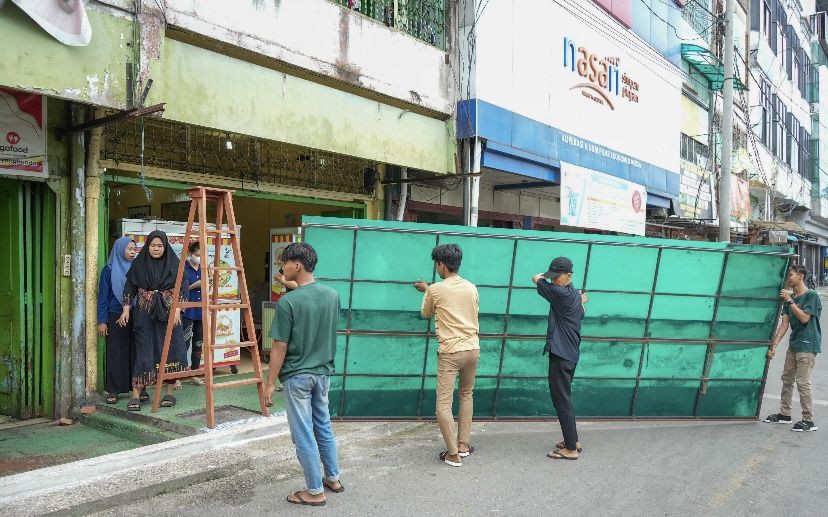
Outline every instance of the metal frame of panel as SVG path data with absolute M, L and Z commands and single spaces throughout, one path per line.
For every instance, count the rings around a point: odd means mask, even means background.
M 357 262 L 359 244 L 372 241 L 381 249 L 390 236 L 404 234 L 406 240 L 396 243 L 403 246 L 415 246 L 410 241 L 422 236 L 434 237 L 416 248 L 417 260 L 430 262 L 431 247 L 447 240 L 468 239 L 504 239 L 511 245 L 508 277 L 508 284 L 479 282 L 482 321 L 485 290 L 504 290 L 502 322 L 496 320 L 500 332 L 480 332 L 481 342 L 494 342 L 499 349 L 496 374 L 478 373 L 475 399 L 487 397 L 482 403 L 491 410 L 475 414 L 475 419 L 535 419 L 554 418 L 554 411 L 545 386 L 547 381 L 545 370 L 523 375 L 504 372 L 504 360 L 518 360 L 508 350 L 524 344 L 522 360 L 532 368 L 548 360 L 540 355 L 545 332 L 522 333 L 511 316 L 519 316 L 546 325 L 546 315 L 513 314 L 516 292 L 535 290 L 534 286 L 515 285 L 520 244 L 524 241 L 586 246 L 581 284 L 593 298 L 605 295 L 643 300 L 647 298 L 640 336 L 627 334 L 591 335 L 588 330 L 597 328 L 588 304 L 584 329 L 582 353 L 600 345 L 602 353 L 612 349 L 633 350 L 638 362 L 628 358 L 633 371 L 614 374 L 591 375 L 590 368 L 603 368 L 604 373 L 612 370 L 612 365 L 596 366 L 582 359 L 573 385 L 576 411 L 582 418 L 757 418 L 769 362 L 765 354 L 779 317 L 778 290 L 782 285 L 791 254 L 786 250 L 764 246 L 736 246 L 713 243 L 694 243 L 638 238 L 597 236 L 593 239 L 578 235 L 487 229 L 460 231 L 451 226 L 413 224 L 306 217 L 303 222 L 306 243 L 323 247 L 318 268 L 318 280 L 347 286 L 348 302 L 344 328 L 339 333 L 344 339 L 342 370 L 335 373 L 332 385 L 331 410 L 335 419 L 433 419 L 425 400 L 432 396 L 436 373 L 428 373 L 435 335 L 431 321 L 406 319 L 407 329 L 393 329 L 389 319 L 403 311 L 383 308 L 373 317 L 355 319 L 358 312 L 371 312 L 354 307 L 355 291 L 371 285 L 371 294 L 382 296 L 393 294 L 388 300 L 409 296 L 413 279 L 372 278 L 357 269 L 364 267 Z M 607 258 L 607 246 L 622 249 L 651 250 L 654 267 L 644 289 L 590 288 L 589 279 L 607 274 L 595 269 L 596 248 Z M 687 252 L 703 266 L 702 254 L 721 254 L 721 266 L 709 280 L 711 292 L 675 292 L 659 289 L 660 274 L 668 267 L 674 276 L 681 257 L 666 257 L 666 252 Z M 667 307 L 678 300 L 701 307 L 712 300 L 712 316 L 703 320 L 684 322 L 685 327 L 707 328 L 704 336 L 665 337 L 671 325 L 681 331 L 682 318 L 663 320 L 654 319 L 654 308 L 661 300 Z M 728 269 L 730 256 L 756 257 L 771 275 L 758 287 Z M 325 275 L 325 259 L 340 251 L 331 231 L 342 232 L 344 242 L 350 239 L 350 273 L 346 275 Z M 409 411 L 400 406 L 394 409 L 396 390 L 387 387 L 356 395 L 355 383 L 376 381 L 376 385 L 405 383 L 417 379 L 406 392 L 418 391 L 408 402 Z M 676 369 L 690 365 L 677 358 L 673 369 L 669 360 L 685 350 L 701 352 L 693 347 L 703 347 L 704 353 L 699 375 L 679 375 Z M 373 338 L 387 338 L 382 347 L 370 345 L 374 353 L 368 371 L 348 367 Z M 384 353 L 398 354 L 396 368 L 411 362 L 411 373 L 396 373 L 370 368 L 382 364 Z M 655 347 L 655 362 L 666 360 L 669 376 L 645 375 L 645 360 L 649 366 L 650 347 Z M 392 248 L 387 257 L 383 251 L 364 258 L 375 260 L 382 254 L 388 268 L 399 266 L 408 258 Z M 751 358 L 757 362 L 761 350 L 763 370 L 753 375 L 739 376 L 741 361 Z M 590 405 L 579 401 L 579 390 L 598 395 L 587 400 L 608 400 L 606 408 L 579 410 Z M 733 314 L 750 314 L 757 323 L 729 319 L 720 321 L 720 306 L 729 308 Z M 732 333 L 760 326 L 762 338 L 736 339 Z M 747 403 L 724 405 L 722 394 L 741 393 Z M 418 343 L 421 338 L 424 352 L 394 348 L 396 342 Z M 693 393 L 678 404 L 671 404 L 670 390 Z M 520 414 L 520 401 L 507 401 L 515 393 L 526 396 L 527 414 Z M 678 278 L 679 287 L 692 291 L 695 278 Z M 710 376 L 728 366 L 733 367 L 733 376 Z M 651 336 L 655 321 L 662 323 L 661 335 Z M 538 296 L 537 303 L 540 309 L 548 312 L 548 303 Z M 418 304 L 403 310 L 420 313 Z M 644 279 L 643 272 L 632 269 L 630 273 Z M 666 346 L 676 346 L 667 357 L 664 352 Z M 536 348 L 526 348 L 527 343 L 539 341 Z M 359 401 L 358 409 L 352 409 L 349 402 Z M 602 315 L 605 323 L 612 326 L 612 319 Z M 521 393 L 521 384 L 534 386 Z M 537 360 L 527 353 L 537 349 Z M 469 273 L 469 268 L 463 265 L 460 274 Z M 492 267 L 506 268 L 507 264 L 492 264 Z M 737 328 L 728 330 L 726 324 L 736 324 Z M 676 284 L 676 276 L 665 282 Z M 464 264 L 468 263 L 469 255 L 464 253 Z M 436 274 L 431 263 L 432 282 Z M 720 327 L 726 336 L 717 335 Z M 731 360 L 723 358 L 732 351 Z M 370 295 L 358 301 L 361 305 Z M 707 396 L 711 388 L 715 396 Z M 503 410 L 511 403 L 511 410 Z

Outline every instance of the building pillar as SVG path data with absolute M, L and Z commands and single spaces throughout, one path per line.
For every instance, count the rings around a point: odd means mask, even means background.
M 85 346 L 86 360 L 86 391 L 87 395 L 97 390 L 98 368 L 98 338 L 96 330 L 97 324 L 97 301 L 99 250 L 98 220 L 101 186 L 99 160 L 103 127 L 91 129 L 86 160 L 85 194 L 85 246 L 86 250 L 85 279 L 85 300 L 86 342 Z M 104 116 L 103 110 L 99 108 L 94 111 L 94 119 Z
M 86 314 L 85 306 L 86 292 L 85 189 L 85 133 L 79 133 L 71 137 L 70 150 L 70 195 L 69 210 L 70 220 L 71 290 L 71 335 L 70 339 L 71 363 L 72 406 L 76 408 L 82 405 L 85 400 L 86 386 Z M 85 107 L 78 104 L 71 104 L 71 125 L 77 125 L 85 121 Z

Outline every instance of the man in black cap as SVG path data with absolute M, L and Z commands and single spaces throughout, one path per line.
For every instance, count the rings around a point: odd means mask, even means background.
M 576 460 L 582 449 L 578 440 L 574 411 L 571 400 L 571 387 L 580 352 L 581 326 L 584 315 L 584 305 L 587 301 L 587 293 L 581 293 L 572 286 L 573 265 L 571 260 L 565 257 L 558 257 L 553 260 L 547 272 L 532 276 L 532 281 L 536 284 L 538 293 L 550 303 L 550 307 L 546 343 L 543 354 L 549 354 L 549 371 L 548 376 L 550 392 L 562 430 L 564 440 L 556 445 L 556 449 L 546 455 L 554 459 Z

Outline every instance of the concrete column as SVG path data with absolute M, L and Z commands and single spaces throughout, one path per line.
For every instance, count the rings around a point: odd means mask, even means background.
M 478 216 L 480 185 L 480 176 L 474 176 L 469 178 L 470 190 L 469 226 L 476 227 L 478 224 Z M 472 139 L 473 145 L 471 172 L 475 174 L 479 174 L 481 170 L 482 143 L 479 138 Z
M 70 166 L 71 176 L 69 210 L 70 225 L 71 280 L 72 286 L 71 293 L 72 303 L 70 348 L 71 352 L 72 406 L 76 408 L 84 403 L 86 391 L 86 266 L 86 250 L 85 231 L 86 225 L 85 202 L 85 170 L 86 166 L 85 139 L 84 133 L 79 133 L 71 137 L 70 150 Z M 71 119 L 73 126 L 85 122 L 86 107 L 73 103 L 71 107 Z M 63 369 L 69 365 L 62 365 Z
M 85 186 L 86 272 L 85 284 L 86 342 L 86 390 L 87 394 L 97 391 L 98 359 L 98 339 L 96 330 L 97 322 L 97 299 L 99 251 L 99 209 L 101 186 L 99 160 L 103 127 L 99 127 L 90 131 L 89 144 L 87 153 Z M 94 111 L 95 118 L 104 117 L 104 111 L 99 108 Z

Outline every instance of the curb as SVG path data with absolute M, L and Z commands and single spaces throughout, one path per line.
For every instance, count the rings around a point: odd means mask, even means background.
M 115 499 L 122 501 L 129 498 L 131 494 L 151 493 L 155 490 L 166 490 L 176 484 L 176 479 L 188 484 L 198 480 L 222 477 L 221 470 L 234 469 L 231 465 L 208 469 L 187 474 L 185 465 L 198 453 L 242 446 L 249 442 L 289 434 L 286 416 L 276 415 L 242 425 L 186 437 L 116 453 L 45 468 L 0 478 L 0 515 L 26 515 L 60 510 L 61 508 L 37 508 L 45 503 L 50 493 L 65 492 L 101 481 L 106 481 L 101 488 L 102 493 L 110 490 L 116 493 L 102 494 L 100 501 Z M 52 504 L 66 508 L 77 508 L 88 501 L 72 501 L 65 497 L 55 498 Z M 135 478 L 134 482 L 123 484 L 111 482 L 114 477 L 125 473 Z M 181 468 L 173 471 L 171 476 L 165 477 L 161 466 L 168 463 L 180 464 Z M 146 470 L 148 475 L 134 475 L 139 470 Z

